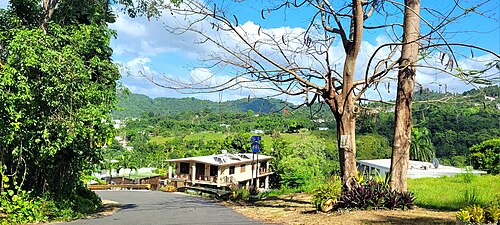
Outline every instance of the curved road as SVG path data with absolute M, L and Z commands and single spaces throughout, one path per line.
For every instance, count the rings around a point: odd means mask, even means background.
M 184 224 L 188 225 L 201 224 L 209 224 L 213 225 L 224 224 L 230 225 L 251 224 L 266 224 L 262 222 L 254 221 L 233 211 L 229 208 L 213 201 L 178 193 L 169 193 L 154 191 L 97 191 L 96 193 L 103 199 L 108 199 L 122 203 L 122 209 L 113 215 L 105 217 L 93 219 L 86 219 L 57 224 L 74 225 L 151 225 L 174 224 Z

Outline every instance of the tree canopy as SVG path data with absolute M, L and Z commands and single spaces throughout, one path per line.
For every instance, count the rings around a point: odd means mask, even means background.
M 73 195 L 79 184 L 80 172 L 91 163 L 97 162 L 100 157 L 99 149 L 109 141 L 113 133 L 110 116 L 116 99 L 116 85 L 120 75 L 117 68 L 111 61 L 112 50 L 109 45 L 110 40 L 115 34 L 106 24 L 114 21 L 110 8 L 109 1 L 42 1 L 32 0 L 27 1 L 11 0 L 8 9 L 0 9 L 0 103 L 0 149 L 3 153 L 0 159 L 4 165 L 3 176 L 12 177 L 11 182 L 16 182 L 23 190 L 33 190 L 35 194 L 47 193 L 56 196 Z

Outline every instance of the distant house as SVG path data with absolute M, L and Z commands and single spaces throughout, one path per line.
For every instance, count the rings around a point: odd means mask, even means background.
M 102 179 L 108 184 L 133 184 L 135 183 L 134 180 L 125 177 L 119 176 L 115 177 L 111 177 L 107 176 L 109 177 L 104 177 L 100 178 Z
M 433 163 L 417 161 L 410 160 L 408 166 L 408 172 L 407 177 L 410 178 L 435 177 L 450 176 L 454 176 L 458 174 L 464 173 L 468 172 L 464 169 L 450 166 L 439 165 L 436 169 L 433 164 Z M 357 160 L 357 165 L 358 171 L 362 172 L 369 175 L 383 175 L 389 174 L 390 170 L 391 163 L 391 159 L 376 159 L 374 160 Z M 472 170 L 471 173 L 479 175 L 486 174 L 486 171 Z
M 252 153 L 243 153 L 229 154 L 228 153 L 215 155 L 194 157 L 166 160 L 166 162 L 175 163 L 175 171 L 171 166 L 169 169 L 169 178 L 177 187 L 182 186 L 198 186 L 219 187 L 224 188 L 232 185 L 247 186 L 253 185 L 254 178 L 257 187 L 267 189 L 269 188 L 269 176 L 273 174 L 270 170 L 268 161 L 274 157 L 263 155 L 259 155 L 258 162 L 252 159 Z
M 316 119 L 312 121 L 318 123 L 323 123 L 327 121 L 324 119 Z
M 254 129 L 256 130 L 252 130 L 251 133 L 259 134 L 263 134 L 266 133 L 262 130 Z
M 167 178 L 157 175 L 157 176 L 153 176 L 141 178 L 139 178 L 139 184 L 150 184 L 150 189 L 153 190 L 158 190 L 158 189 L 161 185 L 163 180 Z
M 496 100 L 496 97 L 490 96 L 485 95 L 484 98 L 486 100 L 492 101 Z

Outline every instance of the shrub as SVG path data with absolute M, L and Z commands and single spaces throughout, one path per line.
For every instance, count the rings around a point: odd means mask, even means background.
M 250 191 L 244 188 L 239 188 L 241 189 L 235 189 L 230 196 L 230 200 L 237 201 L 249 201 L 250 197 Z
M 467 166 L 465 167 L 466 173 L 462 173 L 457 175 L 457 177 L 462 178 L 463 182 L 466 183 L 472 183 L 475 179 L 476 177 L 477 176 L 472 173 L 473 168 L 469 166 Z
M 414 199 L 412 192 L 406 192 L 400 193 L 395 191 L 391 191 L 389 185 L 384 182 L 376 181 L 372 179 L 363 184 L 356 181 L 351 189 L 343 192 L 340 196 L 338 200 L 337 208 L 362 209 L 413 209 L 415 197 Z
M 481 206 L 477 205 L 470 205 L 460 210 L 456 215 L 457 220 L 459 220 L 467 224 L 479 224 L 483 223 L 492 224 L 497 224 L 498 221 L 500 216 L 500 209 L 495 205 L 491 206 L 487 208 L 482 208 Z
M 176 192 L 177 190 L 175 186 L 168 185 L 168 186 L 161 187 L 159 190 L 159 191 L 168 192 Z
M 1 173 L 3 181 L 4 191 L 0 193 L 0 218 L 1 225 L 8 224 L 19 224 L 39 222 L 43 222 L 49 220 L 42 212 L 43 201 L 39 198 L 34 198 L 30 196 L 30 192 L 21 189 L 17 186 L 17 182 L 13 180 L 13 187 L 9 183 L 9 178 Z
M 10 189 L 6 191 L 1 193 L 1 199 L 0 214 L 5 214 L 1 217 L 5 217 L 1 221 L 1 225 L 8 224 L 19 224 L 41 222 L 47 221 L 48 219 L 42 212 L 43 201 L 39 198 L 31 198 L 29 192 L 22 190 L 14 191 Z
M 495 205 L 488 207 L 485 211 L 485 217 L 486 221 L 494 222 L 499 220 L 500 214 L 500 208 L 496 205 Z
M 471 154 L 470 156 L 473 166 L 478 169 L 485 170 L 490 174 L 496 175 L 500 173 L 500 138 L 497 138 L 489 140 L 483 142 L 478 145 L 473 145 L 470 149 Z
M 312 202 L 312 203 L 316 208 L 318 210 L 325 212 L 330 211 L 333 207 L 341 193 L 341 186 L 342 188 L 340 181 L 336 180 L 335 180 L 323 185 L 322 185 L 317 188 L 313 191 Z
M 474 189 L 467 188 L 469 189 L 465 189 L 462 199 L 462 204 L 465 205 L 473 205 L 478 204 L 480 203 L 480 199 L 478 194 L 477 192 L 477 188 L 472 188 Z

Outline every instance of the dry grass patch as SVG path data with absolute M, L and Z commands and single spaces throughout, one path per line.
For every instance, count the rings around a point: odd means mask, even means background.
M 227 204 L 236 211 L 251 218 L 272 223 L 281 224 L 344 224 L 348 225 L 365 224 L 408 224 L 413 225 L 436 224 L 455 224 L 455 212 L 449 212 L 437 211 L 419 208 L 407 211 L 397 210 L 359 211 L 350 211 L 331 213 L 325 213 L 317 212 L 311 203 L 311 194 L 296 193 L 277 197 L 267 197 L 255 203 L 255 205 L 249 205 Z

